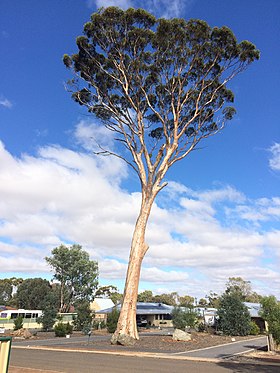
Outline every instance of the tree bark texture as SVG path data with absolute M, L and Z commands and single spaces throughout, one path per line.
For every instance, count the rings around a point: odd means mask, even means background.
M 111 341 L 113 343 L 118 343 L 118 336 L 125 335 L 135 340 L 139 338 L 136 321 L 136 313 L 138 289 L 142 261 L 148 249 L 148 246 L 145 241 L 145 236 L 146 228 L 151 209 L 155 196 L 147 198 L 143 198 L 139 215 L 135 227 L 132 240 L 129 260 L 122 306 L 119 318 L 117 328 Z

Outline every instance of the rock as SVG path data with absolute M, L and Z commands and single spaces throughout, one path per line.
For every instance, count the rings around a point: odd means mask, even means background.
M 32 336 L 32 335 L 28 329 L 25 329 L 23 333 L 23 337 L 26 339 L 30 339 Z
M 33 336 L 28 329 L 22 328 L 13 332 L 13 336 L 20 338 L 29 339 L 33 337 Z
M 185 332 L 179 329 L 175 329 L 174 333 L 173 334 L 172 339 L 176 341 L 190 341 L 191 339 L 191 334 Z
M 111 344 L 119 344 L 125 346 L 131 346 L 135 345 L 136 341 L 135 339 L 125 334 L 120 334 L 118 335 L 113 335 L 111 339 Z

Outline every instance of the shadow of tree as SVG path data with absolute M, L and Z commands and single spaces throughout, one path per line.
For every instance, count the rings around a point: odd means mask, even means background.
M 235 373 L 278 373 L 280 372 L 280 368 L 279 364 L 261 363 L 262 364 L 246 363 L 247 364 L 240 363 L 224 362 L 220 362 L 215 365 L 228 369 L 230 372 Z

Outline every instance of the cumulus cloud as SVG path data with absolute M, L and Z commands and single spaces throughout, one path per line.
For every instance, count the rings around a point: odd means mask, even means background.
M 79 147 L 74 150 L 52 145 L 40 148 L 36 155 L 24 154 L 16 158 L 6 150 L 4 144 L 0 143 L 0 259 L 5 271 L 29 274 L 41 272 L 47 276 L 49 270 L 43 258 L 50 254 L 51 249 L 60 244 L 79 243 L 88 251 L 91 257 L 99 262 L 101 280 L 113 283 L 124 280 L 129 252 L 130 242 L 141 201 L 141 195 L 137 192 L 130 192 L 122 187 L 129 174 L 126 164 L 116 157 L 96 157 L 92 151 L 91 137 L 102 140 L 103 134 L 92 122 L 80 122 L 73 133 Z M 193 190 L 182 184 L 171 181 L 153 206 L 147 232 L 147 241 L 150 247 L 144 260 L 141 275 L 142 283 L 149 284 L 149 288 L 162 289 L 204 297 L 207 291 L 221 289 L 228 277 L 239 276 L 256 283 L 260 290 L 268 289 L 272 277 L 274 284 L 279 284 L 280 232 L 278 223 L 280 201 L 279 197 L 250 200 L 232 186 L 222 185 L 205 190 Z M 252 221 L 255 213 L 266 218 L 259 220 L 259 226 L 245 224 Z M 261 225 L 269 221 L 275 222 L 273 229 Z M 276 288 L 275 295 L 280 294 Z
M 279 171 L 280 169 L 280 143 L 275 143 L 274 145 L 269 148 L 269 152 L 271 153 L 271 157 L 269 161 L 269 165 L 272 170 Z
M 183 12 L 188 10 L 192 7 L 196 0 L 174 0 L 170 2 L 169 0 L 148 0 L 144 3 L 139 0 L 87 0 L 87 5 L 91 8 L 96 8 L 112 6 L 116 6 L 121 8 L 125 10 L 130 7 L 137 8 L 143 8 L 157 16 L 157 17 L 172 18 L 180 17 Z

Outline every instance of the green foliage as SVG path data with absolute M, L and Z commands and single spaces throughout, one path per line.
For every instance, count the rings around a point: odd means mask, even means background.
M 218 308 L 219 306 L 220 299 L 217 293 L 216 293 L 212 291 L 210 291 L 209 295 L 206 295 L 207 302 L 208 302 L 207 306 L 209 307 Z
M 22 316 L 18 316 L 15 320 L 14 318 L 14 330 L 18 330 L 22 328 L 23 328 L 23 318 Z
M 44 279 L 40 278 L 30 278 L 23 281 L 18 287 L 16 296 L 19 308 L 28 309 L 43 309 L 46 299 L 52 291 L 52 289 L 48 281 Z
M 12 298 L 12 294 L 13 288 L 12 283 L 10 279 L 0 279 L 0 304 L 3 305 L 8 305 Z
M 109 286 L 103 286 L 98 288 L 95 293 L 95 297 L 100 297 L 111 298 L 112 294 L 117 293 L 117 287 L 112 285 L 107 285 Z
M 249 334 L 250 330 L 250 324 L 251 320 L 249 312 L 247 308 L 243 303 L 239 295 L 235 292 L 231 293 L 232 294 L 225 293 L 221 296 L 220 301 L 219 307 L 217 312 L 218 318 L 218 329 L 226 335 L 239 335 L 244 336 Z
M 60 322 L 56 324 L 54 328 L 55 336 L 58 337 L 65 337 L 67 333 L 67 329 L 66 324 L 65 324 L 61 322 Z
M 206 22 L 196 19 L 157 19 L 143 9 L 129 9 L 124 11 L 116 7 L 107 7 L 91 15 L 91 19 L 84 27 L 84 35 L 76 39 L 78 52 L 71 56 L 65 54 L 63 60 L 66 67 L 71 69 L 81 79 L 73 79 L 69 85 L 74 101 L 84 106 L 119 134 L 125 146 L 131 151 L 136 147 L 136 133 L 142 129 L 147 128 L 147 133 L 154 141 L 148 154 L 151 161 L 157 162 L 165 153 L 162 147 L 164 140 L 169 147 L 177 134 L 185 150 L 192 149 L 191 144 L 197 144 L 199 140 L 215 133 L 223 127 L 225 120 L 231 120 L 236 110 L 230 105 L 234 100 L 234 95 L 226 86 L 226 82 L 245 69 L 250 63 L 259 58 L 259 52 L 248 40 L 238 43 L 232 31 L 225 26 L 211 28 Z M 141 114 L 141 122 L 133 121 L 130 112 Z M 173 108 L 179 108 L 174 117 Z M 126 142 L 125 132 L 130 134 Z M 220 117 L 216 116 L 220 110 Z M 148 125 L 145 127 L 143 121 Z
M 137 301 L 140 302 L 153 302 L 154 300 L 153 292 L 149 290 L 146 290 L 138 294 Z
M 269 296 L 267 297 L 263 297 L 261 301 L 261 309 L 260 316 L 264 318 L 263 319 L 267 321 L 268 325 L 268 330 L 270 334 L 272 334 L 273 337 L 277 345 L 280 345 L 280 305 L 276 298 L 273 296 Z
M 230 277 L 226 285 L 226 290 L 225 292 L 229 294 L 236 293 L 243 301 L 248 302 L 256 303 L 260 302 L 262 296 L 253 291 L 252 292 L 251 282 L 247 281 L 240 277 Z
M 104 320 L 100 321 L 94 320 L 92 324 L 92 328 L 96 330 L 103 329 L 107 328 L 106 327 L 106 324 Z
M 206 329 L 204 322 L 200 322 L 197 326 L 198 333 L 199 332 L 204 332 Z
M 252 335 L 256 335 L 260 334 L 260 329 L 259 327 L 255 322 L 251 321 L 250 324 L 250 329 L 249 334 Z
M 155 295 L 153 301 L 157 303 L 163 303 L 167 305 L 169 305 L 176 306 L 178 297 L 178 293 L 177 292 L 173 292 L 171 293 L 164 293 L 159 295 Z
M 179 299 L 179 305 L 182 307 L 192 307 L 194 303 L 195 300 L 194 297 L 187 295 L 183 296 L 180 296 Z
M 77 315 L 73 323 L 75 327 L 76 330 L 87 332 L 91 330 L 92 324 L 92 315 L 89 302 L 85 301 L 78 303 L 75 308 Z
M 66 335 L 69 335 L 73 333 L 73 326 L 68 322 L 69 323 L 65 324 Z
M 90 301 L 93 299 L 95 290 L 98 284 L 98 263 L 89 259 L 89 254 L 85 251 L 84 251 L 80 245 L 73 245 L 68 248 L 67 246 L 61 245 L 52 250 L 52 255 L 45 258 L 47 262 L 52 268 L 54 271 L 54 278 L 59 281 L 61 285 L 60 290 L 60 312 L 69 312 L 70 306 L 76 302 L 82 300 Z
M 172 322 L 174 327 L 178 329 L 185 330 L 186 327 L 194 328 L 196 326 L 197 322 L 197 315 L 196 310 L 195 312 L 193 308 L 187 308 L 183 309 L 179 307 L 175 307 L 172 313 Z
M 107 319 L 107 324 L 106 322 L 108 332 L 110 333 L 114 333 L 117 327 L 117 325 L 120 313 L 118 309 L 116 308 L 114 308 L 111 313 L 108 314 Z

